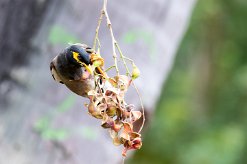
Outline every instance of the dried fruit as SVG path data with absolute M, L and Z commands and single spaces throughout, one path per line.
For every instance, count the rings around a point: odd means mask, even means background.
M 114 77 L 107 80 L 104 79 L 100 76 L 94 76 L 101 83 L 96 83 L 95 89 L 88 92 L 88 95 L 90 99 L 90 103 L 88 106 L 88 112 L 94 117 L 102 120 L 102 127 L 110 130 L 110 134 L 113 141 L 113 144 L 118 146 L 122 144 L 124 146 L 123 155 L 126 155 L 127 150 L 134 149 L 138 149 L 142 146 L 141 137 L 139 133 L 133 131 L 133 122 L 139 119 L 143 114 L 139 111 L 134 111 L 135 107 L 131 104 L 127 104 L 124 99 L 125 94 L 128 89 L 131 82 L 131 79 L 124 75 L 120 75 Z
M 116 106 L 114 106 L 111 102 L 111 104 L 106 110 L 106 114 L 111 117 L 115 116 L 116 114 L 116 110 L 117 110 Z
M 132 121 L 133 122 L 134 122 L 139 119 L 141 118 L 142 114 L 140 111 L 131 111 Z

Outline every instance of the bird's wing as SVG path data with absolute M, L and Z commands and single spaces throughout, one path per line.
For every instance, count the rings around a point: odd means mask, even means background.
M 50 67 L 50 69 L 53 79 L 58 82 L 62 84 L 64 84 L 61 79 L 57 73 L 56 69 L 53 62 L 51 62 Z

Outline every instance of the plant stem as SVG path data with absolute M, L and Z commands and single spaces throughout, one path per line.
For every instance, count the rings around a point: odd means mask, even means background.
M 145 123 L 145 113 L 143 102 L 140 94 L 138 89 L 135 84 L 133 80 L 132 83 L 138 95 L 142 110 L 143 120 L 142 124 L 138 132 L 139 133 L 141 132 Z M 116 46 L 119 52 L 120 56 L 121 60 L 122 59 L 127 72 L 127 74 L 129 77 L 130 75 L 131 77 L 130 72 L 125 60 L 126 59 L 132 62 L 132 64 L 134 63 L 133 60 L 124 56 L 118 44 L 119 43 L 115 43 Z
M 115 45 L 116 44 L 116 40 L 114 36 L 113 29 L 112 31 L 112 26 L 107 10 L 106 5 L 107 7 L 107 0 L 104 0 L 103 9 L 104 14 L 106 18 L 107 24 L 107 28 L 108 26 L 111 35 L 112 41 L 112 45 L 113 55 L 115 67 L 117 75 L 118 77 L 119 75 L 119 71 L 117 63 L 117 57 Z
M 104 71 L 107 72 L 113 68 L 117 67 L 114 65 L 111 66 Z
M 139 134 L 141 132 L 143 128 L 145 123 L 145 118 L 146 120 L 145 115 L 145 111 L 142 99 L 139 91 L 134 82 L 132 82 L 133 85 L 138 95 L 141 106 L 143 119 L 142 124 L 138 132 Z
M 127 76 L 130 76 L 131 75 L 128 67 L 124 58 L 124 56 L 118 44 L 119 43 L 115 43 L 116 46 L 120 55 L 120 57 L 122 60 L 124 65 L 127 72 Z
M 94 51 L 96 48 L 96 47 L 97 42 L 100 48 L 100 44 L 98 36 L 99 31 L 102 20 L 103 18 L 104 12 L 102 9 L 98 22 L 98 24 L 95 31 L 95 36 L 93 46 Z

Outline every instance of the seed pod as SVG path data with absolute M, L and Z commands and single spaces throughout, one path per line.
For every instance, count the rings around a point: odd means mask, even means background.
M 104 65 L 104 59 L 98 54 L 92 54 L 91 57 L 91 61 L 95 67 L 100 67 Z
M 135 132 L 131 132 L 130 134 L 129 132 L 130 140 L 134 140 L 136 138 L 141 138 L 141 135 L 139 133 Z
M 115 116 L 116 114 L 116 110 L 118 109 L 114 106 L 109 106 L 106 111 L 106 114 L 111 117 Z
M 98 119 L 102 119 L 103 117 L 100 112 L 96 111 L 98 110 L 96 109 L 94 104 L 93 103 L 92 101 L 88 106 L 88 112 L 94 117 Z
M 142 146 L 142 142 L 141 138 L 135 138 L 132 142 L 132 148 L 135 149 L 140 149 Z
M 97 111 L 96 110 L 96 109 L 93 102 L 91 102 L 88 106 L 88 112 L 91 114 Z
M 118 137 L 114 137 L 116 138 L 113 138 L 113 144 L 116 146 L 118 146 L 122 144 L 120 139 Z
M 142 114 L 140 111 L 131 111 L 132 117 L 132 121 L 134 122 L 139 119 L 141 118 Z
M 129 141 L 130 139 L 130 135 L 129 137 L 128 133 L 121 133 L 120 136 L 119 136 L 122 143 L 125 143 L 125 141 Z
M 139 77 L 140 73 L 140 71 L 136 65 L 134 63 L 133 65 L 132 76 L 131 76 L 133 80 Z
M 101 60 L 95 60 L 93 63 L 94 66 L 96 67 L 100 67 L 104 65 L 104 62 Z
M 123 125 L 121 124 L 123 123 L 119 123 L 115 121 L 113 126 L 112 129 L 113 130 L 116 132 L 119 132 L 121 129 Z

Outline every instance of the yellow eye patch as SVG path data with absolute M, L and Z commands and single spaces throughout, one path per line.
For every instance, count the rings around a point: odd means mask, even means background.
M 78 63 L 82 65 L 82 63 L 79 59 L 79 53 L 73 51 L 72 54 L 73 52 L 73 57 Z
M 87 65 L 79 60 L 79 53 L 73 51 L 72 54 L 73 52 L 73 58 L 82 66 L 84 66 L 87 71 L 91 74 L 93 74 L 93 72 L 91 68 Z

